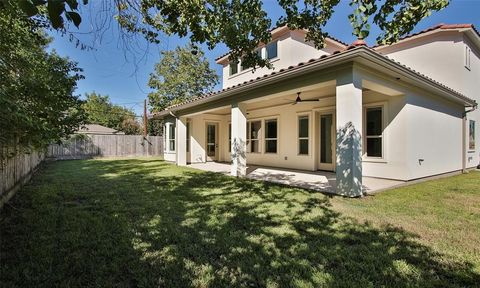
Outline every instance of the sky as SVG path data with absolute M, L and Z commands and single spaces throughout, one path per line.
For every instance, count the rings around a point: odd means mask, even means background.
M 156 45 L 150 44 L 140 37 L 130 42 L 138 45 L 136 54 L 126 54 L 119 40 L 118 28 L 114 19 L 98 19 L 89 15 L 97 15 L 95 12 L 103 8 L 105 4 L 99 0 L 89 1 L 88 7 L 83 7 L 81 12 L 82 18 L 82 23 L 79 29 L 74 27 L 69 29 L 78 40 L 94 49 L 83 50 L 75 46 L 75 41 L 70 41 L 68 36 L 63 36 L 56 32 L 50 33 L 54 39 L 50 47 L 60 54 L 78 62 L 78 66 L 82 68 L 85 79 L 79 81 L 76 93 L 84 97 L 85 93 L 94 91 L 103 95 L 109 95 L 112 102 L 134 110 L 137 115 L 143 114 L 143 101 L 151 90 L 147 86 L 149 74 L 153 72 L 155 63 L 159 63 L 161 51 L 173 49 L 177 46 L 183 46 L 188 43 L 188 39 L 181 39 L 175 36 L 162 37 L 160 44 Z M 480 30 L 480 0 L 451 0 L 450 5 L 442 11 L 436 12 L 419 23 L 413 32 L 419 31 L 440 23 L 452 24 L 465 23 L 472 23 Z M 346 0 L 341 0 L 325 29 L 331 36 L 348 43 L 354 42 L 355 38 L 352 34 L 352 29 L 347 17 L 353 11 Z M 216 69 L 217 73 L 221 78 L 221 66 L 215 63 L 215 58 L 229 51 L 224 45 L 220 45 L 211 51 L 202 46 L 211 67 Z M 264 0 L 264 8 L 272 19 L 273 25 L 280 16 L 282 12 L 278 5 L 276 0 Z M 108 20 L 104 34 L 91 33 L 94 21 L 97 23 L 104 20 Z M 376 37 L 379 33 L 379 29 L 373 26 L 369 36 L 366 40 L 369 45 L 374 45 Z M 217 84 L 216 89 L 221 89 L 221 84 Z

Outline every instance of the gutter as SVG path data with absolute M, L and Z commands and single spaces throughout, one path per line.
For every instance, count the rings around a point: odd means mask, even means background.
M 467 173 L 466 165 L 467 151 L 467 140 L 466 142 L 467 134 L 467 114 L 476 110 L 478 105 L 476 103 L 472 108 L 463 112 L 462 123 L 462 173 Z

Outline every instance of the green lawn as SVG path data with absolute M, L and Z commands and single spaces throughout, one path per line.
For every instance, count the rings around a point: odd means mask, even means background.
M 480 285 L 480 173 L 476 172 L 401 188 L 361 199 L 334 198 L 315 192 L 177 167 L 158 160 L 146 159 L 122 159 L 118 160 L 91 160 L 55 162 L 46 164 L 30 183 L 7 204 L 1 214 L 0 286 L 11 287 L 279 287 L 471 287 Z

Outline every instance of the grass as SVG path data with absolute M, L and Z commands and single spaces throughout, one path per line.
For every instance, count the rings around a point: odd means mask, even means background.
M 402 188 L 361 199 L 331 198 L 320 193 L 273 184 L 224 176 L 171 165 L 159 160 L 144 159 L 68 161 L 49 163 L 11 201 L 1 212 L 0 286 L 13 287 L 263 287 L 474 287 L 480 284 L 480 190 L 480 176 L 477 172 Z

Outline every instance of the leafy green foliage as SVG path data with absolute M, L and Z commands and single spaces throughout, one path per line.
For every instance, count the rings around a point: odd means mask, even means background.
M 44 15 L 42 9 L 42 8 L 46 8 L 47 12 L 45 16 L 47 16 L 53 28 L 56 29 L 64 28 L 65 19 L 73 23 L 78 28 L 81 22 L 81 16 L 77 13 L 79 5 L 80 0 L 19 0 L 18 3 L 20 9 L 26 16 L 30 17 L 40 15 L 38 14 Z M 82 0 L 83 5 L 87 4 L 89 0 Z M 5 1 L 10 3 L 11 1 Z
M 150 118 L 148 120 L 147 131 L 148 135 L 155 136 L 162 136 L 163 132 L 163 124 L 162 120 Z
M 245 67 L 270 66 L 268 60 L 259 58 L 255 51 L 259 43 L 267 43 L 272 39 L 268 30 L 271 26 L 272 22 L 263 8 L 261 0 L 219 0 L 209 1 L 173 0 L 166 1 L 156 0 L 126 1 L 122 0 L 111 0 L 118 11 L 115 18 L 126 32 L 143 34 L 150 42 L 159 43 L 159 33 L 175 34 L 181 37 L 189 37 L 192 43 L 204 43 L 211 49 L 221 43 L 225 44 L 230 50 L 230 60 L 241 59 Z M 411 32 L 418 22 L 432 13 L 448 6 L 450 0 L 349 0 L 354 12 L 349 17 L 353 29 L 351 33 L 361 39 L 368 37 L 371 24 L 378 25 L 383 32 L 377 37 L 377 42 L 387 44 L 395 42 L 402 36 Z M 284 14 L 276 24 L 288 26 L 293 29 L 308 29 L 306 38 L 314 43 L 317 48 L 323 47 L 325 38 L 329 35 L 324 31 L 324 27 L 331 18 L 340 0 L 278 0 L 279 6 L 284 9 Z M 58 1 L 23 0 L 31 4 L 22 6 L 26 16 L 35 15 L 38 7 L 46 4 L 51 22 L 54 28 L 63 26 L 63 17 L 78 26 L 81 20 L 78 14 L 71 15 L 69 11 L 75 14 L 80 0 Z M 65 3 L 70 7 L 68 12 Z
M 280 18 L 279 23 L 286 23 L 290 29 L 307 29 L 306 40 L 313 42 L 317 48 L 322 48 L 324 45 L 324 41 L 328 34 L 322 30 L 323 28 L 331 17 L 334 11 L 334 8 L 341 0 L 329 0 L 325 1 L 309 0 L 303 1 L 304 5 L 300 5 L 299 1 L 295 0 L 280 0 L 279 3 L 285 11 L 286 16 Z M 299 9 L 300 6 L 303 6 L 303 9 Z
M 81 70 L 76 63 L 61 57 L 54 52 L 50 53 L 46 52 L 46 45 L 50 42 L 41 28 L 37 26 L 36 22 L 20 17 L 18 9 L 0 9 L 0 146 L 7 149 L 2 149 L 1 158 L 8 157 L 20 151 L 44 147 L 48 144 L 66 137 L 79 127 L 85 121 L 80 99 L 73 94 L 78 80 L 82 79 Z
M 138 122 L 133 118 L 126 118 L 128 119 L 124 119 L 121 124 L 119 130 L 123 131 L 126 135 L 140 135 L 142 132 L 142 128 Z
M 433 11 L 438 11 L 448 6 L 450 1 L 448 0 L 386 0 L 379 10 L 377 14 L 375 14 L 373 21 L 384 32 L 377 37 L 377 42 L 384 44 L 388 44 L 396 42 L 402 36 L 411 32 L 417 23 L 424 18 L 430 16 Z
M 110 100 L 108 95 L 101 95 L 94 92 L 86 94 L 86 101 L 82 104 L 82 108 L 85 110 L 87 117 L 86 123 L 91 124 L 97 124 L 118 130 L 125 132 L 127 134 L 139 134 L 140 130 L 140 126 L 136 120 L 134 112 L 121 106 L 113 104 Z
M 160 111 L 171 105 L 179 103 L 184 101 L 191 97 L 195 97 L 212 90 L 218 81 L 218 76 L 214 70 L 209 67 L 209 62 L 204 56 L 203 51 L 196 49 L 191 45 L 183 48 L 179 47 L 172 51 L 163 51 L 161 61 L 155 65 L 155 71 L 150 76 L 148 85 L 156 91 L 149 93 L 149 103 L 152 108 L 153 112 Z

